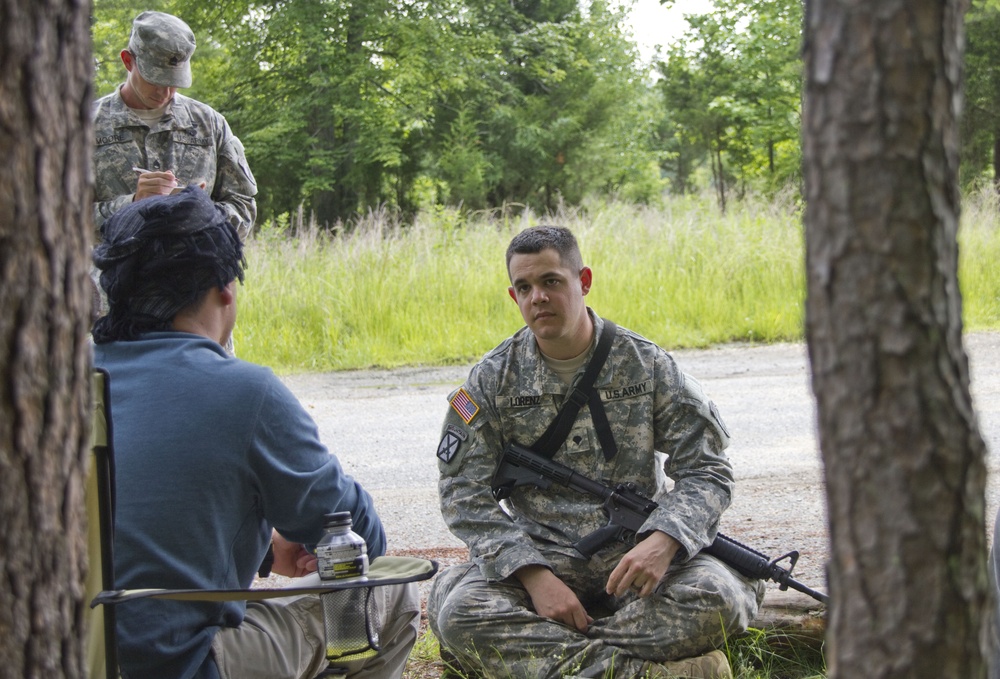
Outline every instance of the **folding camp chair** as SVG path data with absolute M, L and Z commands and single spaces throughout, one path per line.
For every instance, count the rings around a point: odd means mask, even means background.
M 194 601 L 251 601 L 307 594 L 328 595 L 351 588 L 386 586 L 427 580 L 437 572 L 438 565 L 435 561 L 410 557 L 379 557 L 372 561 L 366 581 L 353 581 L 324 584 L 315 573 L 299 579 L 297 587 L 257 589 L 152 589 L 116 590 L 113 559 L 115 481 L 112 422 L 110 406 L 110 378 L 106 371 L 97 368 L 93 374 L 94 416 L 92 440 L 93 462 L 88 477 L 86 492 L 88 519 L 88 546 L 90 565 L 86 593 L 91 609 L 87 643 L 87 665 L 91 679 L 119 679 L 115 628 L 115 605 L 137 599 L 148 598 Z M 332 660 L 325 676 L 344 673 L 336 664 L 351 660 L 351 655 Z M 370 627 L 367 618 L 358 624 Z M 372 648 L 379 650 L 374 642 Z
M 103 590 L 113 590 L 115 586 L 113 564 L 113 518 L 114 480 L 113 457 L 111 453 L 112 432 L 106 404 L 110 404 L 107 371 L 95 370 L 92 376 L 92 387 L 94 406 L 91 440 L 92 460 L 87 476 L 85 495 L 88 525 L 88 545 L 89 567 L 85 588 L 86 601 L 90 601 Z M 86 644 L 86 665 L 91 679 L 102 677 L 118 679 L 117 647 L 115 641 L 115 609 L 111 607 L 91 607 Z

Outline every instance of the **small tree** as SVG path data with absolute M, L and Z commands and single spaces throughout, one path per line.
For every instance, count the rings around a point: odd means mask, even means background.
M 830 678 L 983 678 L 986 671 L 979 638 L 988 612 L 984 511 L 985 453 L 970 395 L 968 362 L 962 346 L 961 300 L 957 276 L 958 174 L 958 122 L 962 66 L 961 39 L 963 4 L 960 0 L 915 0 L 884 2 L 806 1 L 804 130 L 808 286 L 807 331 L 828 495 L 832 559 L 829 568 L 831 599 L 827 652 Z

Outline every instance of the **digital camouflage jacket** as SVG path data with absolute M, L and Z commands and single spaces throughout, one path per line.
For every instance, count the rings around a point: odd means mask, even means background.
M 208 105 L 176 93 L 159 122 L 151 128 L 128 108 L 117 90 L 95 102 L 93 111 L 95 140 L 94 161 L 94 216 L 98 241 L 102 223 L 119 209 L 132 201 L 137 182 L 136 167 L 157 171 L 172 170 L 180 186 L 206 181 L 205 189 L 224 210 L 241 237 L 245 239 L 252 229 L 256 214 L 257 185 L 246 160 L 242 143 L 233 133 L 224 117 Z
M 490 581 L 502 580 L 527 564 L 549 565 L 543 553 L 551 551 L 581 558 L 571 544 L 607 522 L 600 500 L 556 483 L 546 490 L 524 485 L 513 490 L 504 510 L 492 495 L 490 483 L 504 446 L 511 441 L 530 447 L 556 416 L 569 389 L 546 365 L 528 328 L 523 328 L 484 357 L 471 371 L 466 383 L 452 394 L 438 450 L 440 500 L 443 516 L 450 530 L 469 546 L 472 559 Z M 676 538 L 682 547 L 677 559 L 685 560 L 713 541 L 721 514 L 730 504 L 733 481 L 732 468 L 724 451 L 730 438 L 716 408 L 696 380 L 682 373 L 666 351 L 635 333 L 619 327 L 610 355 L 594 383 L 600 394 L 619 450 L 616 456 L 606 462 L 587 405 L 580 410 L 572 429 L 553 459 L 579 473 L 607 484 L 634 482 L 660 504 L 640 530 L 640 537 L 656 529 Z M 657 482 L 659 464 L 673 485 Z M 598 337 L 604 322 L 591 312 Z

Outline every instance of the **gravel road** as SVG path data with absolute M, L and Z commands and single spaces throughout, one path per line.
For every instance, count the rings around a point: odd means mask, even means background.
M 823 565 L 827 555 L 824 490 L 815 427 L 815 401 L 810 388 L 806 350 L 803 344 L 758 345 L 728 345 L 705 350 L 682 350 L 671 353 L 684 371 L 696 377 L 718 406 L 734 438 L 729 451 L 738 483 L 733 504 L 723 517 L 722 531 L 773 557 L 796 548 L 802 555 L 794 574 L 805 584 L 823 587 Z M 323 441 L 337 454 L 346 470 L 358 479 L 373 495 L 388 532 L 391 551 L 448 549 L 465 546 L 448 532 L 440 516 L 436 492 L 437 470 L 435 454 L 449 393 L 463 382 L 470 366 L 436 368 L 414 368 L 386 371 L 357 371 L 289 376 L 283 379 L 316 419 Z M 990 449 L 987 515 L 990 527 L 1000 501 L 996 470 L 1000 462 L 995 452 L 1000 441 L 1000 333 L 972 333 L 965 338 L 972 369 L 972 388 L 982 431 Z

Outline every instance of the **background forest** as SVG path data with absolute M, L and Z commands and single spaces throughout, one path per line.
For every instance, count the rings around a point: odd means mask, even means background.
M 654 205 L 665 195 L 711 189 L 720 208 L 747 194 L 798 193 L 801 181 L 799 129 L 800 121 L 802 7 L 799 0 L 715 0 L 712 13 L 688 16 L 689 31 L 645 65 L 631 36 L 623 28 L 626 8 L 600 0 L 219 0 L 210 4 L 188 0 L 148 0 L 141 7 L 172 12 L 186 19 L 198 35 L 193 87 L 184 92 L 222 111 L 243 143 L 259 185 L 260 224 L 289 224 L 296 213 L 313 217 L 322 228 L 351 223 L 371 211 L 389 210 L 407 220 L 421 211 L 447 205 L 468 211 L 526 206 L 541 214 L 599 197 Z M 1000 0 L 975 0 L 967 16 L 966 103 L 962 143 L 962 182 L 967 189 L 996 178 L 1000 144 Z M 137 5 L 133 0 L 96 0 L 92 22 L 95 59 L 95 97 L 111 91 L 125 76 L 117 53 L 125 46 Z

